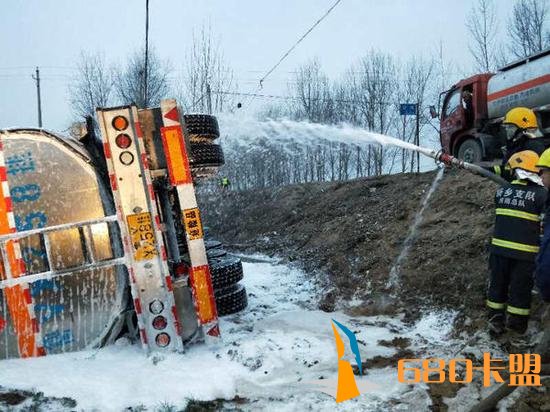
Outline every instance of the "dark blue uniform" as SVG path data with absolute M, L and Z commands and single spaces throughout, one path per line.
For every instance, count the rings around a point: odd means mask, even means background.
M 535 268 L 535 259 L 539 251 L 540 231 L 540 216 L 544 208 L 546 197 L 546 189 L 527 180 L 516 180 L 499 188 L 495 196 L 496 216 L 493 237 L 491 241 L 490 270 L 491 272 L 487 303 L 491 316 L 508 312 L 508 327 L 522 333 L 527 328 Z

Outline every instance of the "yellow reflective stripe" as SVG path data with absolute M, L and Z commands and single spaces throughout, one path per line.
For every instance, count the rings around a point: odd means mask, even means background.
M 488 300 L 486 300 L 486 304 L 489 308 L 496 309 L 502 309 L 506 306 L 505 305 L 504 303 L 499 303 Z
M 526 316 L 530 314 L 530 310 L 529 309 L 519 308 L 511 306 L 509 306 L 508 305 L 507 310 L 509 313 L 518 315 L 522 315 Z
M 540 222 L 540 215 L 530 213 L 522 211 L 512 209 L 502 208 L 497 208 L 496 211 L 496 215 L 500 215 L 509 216 L 515 217 L 532 221 Z
M 493 238 L 491 243 L 496 246 L 527 252 L 536 253 L 539 251 L 539 246 L 535 246 L 518 243 L 504 240 L 495 238 Z
M 520 180 L 515 180 L 511 182 L 512 184 L 527 185 L 527 182 Z
M 499 177 L 502 173 L 501 168 L 499 165 L 495 165 L 497 166 L 494 166 L 494 170 L 495 174 L 499 175 Z

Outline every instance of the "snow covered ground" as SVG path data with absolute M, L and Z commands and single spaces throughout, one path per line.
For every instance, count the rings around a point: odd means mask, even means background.
M 399 319 L 384 317 L 350 317 L 340 312 L 326 313 L 316 310 L 316 289 L 304 273 L 263 256 L 247 256 L 244 263 L 245 275 L 244 280 L 249 296 L 249 307 L 242 313 L 221 319 L 223 343 L 217 347 L 194 345 L 184 353 L 145 357 L 140 346 L 118 341 L 117 345 L 101 349 L 23 360 L 0 361 L 0 386 L 44 392 L 45 396 L 68 397 L 77 401 L 77 410 L 117 411 L 129 407 L 141 407 L 145 410 L 167 410 L 184 408 L 190 400 L 238 399 L 227 404 L 230 408 L 236 401 L 241 409 L 300 410 L 411 410 L 428 410 L 431 402 L 424 385 L 412 386 L 398 383 L 396 366 L 377 369 L 367 368 L 365 376 L 356 378 L 360 386 L 366 381 L 377 386 L 356 398 L 339 404 L 330 396 L 316 389 L 309 382 L 321 379 L 337 379 L 337 361 L 331 319 L 336 319 L 356 333 L 363 362 L 375 356 L 392 356 L 396 349 L 378 344 L 379 340 L 390 340 L 398 336 L 410 338 L 415 351 L 425 349 L 431 353 L 446 353 L 454 343 L 447 338 L 452 326 L 453 313 L 428 314 L 413 326 L 407 326 Z

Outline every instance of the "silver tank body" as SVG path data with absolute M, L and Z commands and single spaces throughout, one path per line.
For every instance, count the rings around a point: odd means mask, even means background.
M 102 196 L 106 190 L 91 164 L 88 155 L 79 144 L 44 131 L 32 129 L 0 131 L 0 135 L 3 145 L 8 179 L 18 231 L 99 218 L 115 211 L 106 211 Z M 99 344 L 106 336 L 126 304 L 127 278 L 122 268 L 110 266 L 98 269 L 79 271 L 60 277 L 32 282 L 30 286 L 36 317 L 39 324 L 45 350 L 49 354 L 78 350 Z M 50 236 L 52 260 L 51 264 L 56 270 L 84 265 L 84 254 L 77 228 L 54 233 Z M 0 320 L 4 320 L 4 326 L 0 331 L 0 359 L 19 356 L 15 334 L 4 294 L 0 288 Z M 44 249 L 38 236 L 20 241 L 27 272 L 37 273 L 47 269 Z M 101 223 L 91 227 L 98 261 L 111 258 L 113 254 L 107 224 Z
M 511 108 L 520 106 L 524 107 L 533 108 L 550 104 L 550 54 L 546 55 L 519 65 L 510 69 L 496 73 L 489 81 L 488 86 L 488 114 L 489 118 L 496 118 L 504 116 Z M 499 96 L 491 100 L 491 95 Z

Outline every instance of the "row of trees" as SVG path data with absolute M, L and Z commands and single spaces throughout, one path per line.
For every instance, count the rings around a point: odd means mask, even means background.
M 319 59 L 313 59 L 298 67 L 288 86 L 288 97 L 265 104 L 258 114 L 259 119 L 288 119 L 326 124 L 347 124 L 365 130 L 394 136 L 406 142 L 415 141 L 416 116 L 400 116 L 399 103 L 413 103 L 419 106 L 418 126 L 421 144 L 433 144 L 438 139 L 428 112 L 428 105 L 437 104 L 439 92 L 447 88 L 457 77 L 449 78 L 442 51 L 437 56 L 412 58 L 403 62 L 388 53 L 371 50 L 352 64 L 338 79 L 330 79 L 324 72 Z M 98 106 L 134 102 L 141 107 L 157 105 L 160 99 L 168 95 L 175 95 L 185 111 L 223 113 L 236 108 L 234 93 L 237 89 L 235 78 L 209 28 L 202 28 L 187 53 L 185 66 L 175 69 L 170 62 L 162 61 L 154 51 L 149 51 L 147 73 L 143 50 L 131 55 L 121 69 L 114 69 L 99 55 L 83 54 L 80 60 L 78 79 L 71 87 L 70 94 L 77 116 L 91 115 Z M 342 142 L 329 144 L 321 141 L 317 144 L 304 143 L 298 137 L 288 146 L 293 150 L 281 150 L 280 143 L 260 139 L 244 148 L 237 140 L 225 139 L 224 146 L 227 162 L 222 172 L 241 188 L 278 185 L 305 181 L 342 180 L 357 177 L 416 170 L 416 156 L 407 150 L 377 146 L 363 147 Z M 517 0 L 506 22 L 505 31 L 498 19 L 495 0 L 478 0 L 468 15 L 465 23 L 470 33 L 469 47 L 476 65 L 471 72 L 490 71 L 508 61 L 535 53 L 550 45 L 548 0 Z M 173 71 L 183 73 L 179 82 L 172 82 Z
M 478 0 L 467 15 L 466 26 L 470 34 L 470 50 L 476 64 L 476 70 L 488 72 L 494 70 L 512 60 L 526 57 L 550 47 L 550 12 L 547 0 L 518 0 L 514 5 L 504 27 L 501 26 L 503 22 L 499 22 L 497 8 L 500 4 L 493 0 Z
M 430 144 L 437 135 L 430 126 L 430 118 L 426 114 L 428 104 L 437 102 L 438 93 L 449 86 L 442 57 L 414 58 L 403 64 L 389 54 L 372 50 L 349 68 L 339 80 L 332 81 L 323 72 L 319 61 L 313 60 L 299 67 L 293 80 L 289 85 L 290 98 L 282 103 L 268 105 L 262 113 L 263 117 L 279 119 L 284 118 L 329 124 L 346 123 L 382 134 L 389 134 L 408 142 L 413 142 L 415 131 L 415 116 L 399 116 L 399 103 L 415 103 L 421 108 L 419 117 L 420 143 Z M 324 144 L 295 148 L 299 161 L 290 161 L 286 153 L 264 144 L 247 150 L 248 156 L 254 158 L 254 162 L 244 162 L 239 150 L 233 150 L 224 173 L 235 179 L 239 187 L 285 184 L 297 180 L 335 180 L 386 173 L 411 171 L 415 169 L 415 156 L 408 150 L 376 146 L 365 148 L 345 144 L 328 146 Z M 478 0 L 469 12 L 465 23 L 470 35 L 469 47 L 475 62 L 472 72 L 492 71 L 513 60 L 529 56 L 550 46 L 549 13 L 547 0 L 517 0 L 503 27 L 498 18 L 495 0 Z M 336 173 L 326 172 L 336 169 Z
M 149 48 L 146 69 L 145 49 L 139 50 L 128 56 L 126 64 L 120 65 L 109 64 L 100 53 L 82 53 L 78 62 L 76 80 L 69 86 L 69 94 L 75 117 L 79 119 L 88 116 L 93 116 L 97 107 L 105 107 L 110 105 L 134 103 L 139 107 L 153 107 L 159 104 L 160 100 L 168 96 L 176 96 L 187 112 L 202 112 L 211 111 L 215 113 L 223 112 L 228 106 L 232 98 L 230 94 L 208 94 L 209 88 L 234 91 L 236 86 L 232 70 L 226 65 L 218 43 L 214 40 L 209 28 L 203 27 L 198 36 L 194 34 L 192 45 L 187 53 L 185 66 L 178 70 L 184 73 L 179 82 L 174 82 L 171 75 L 175 71 L 172 63 L 161 59 L 153 48 Z

